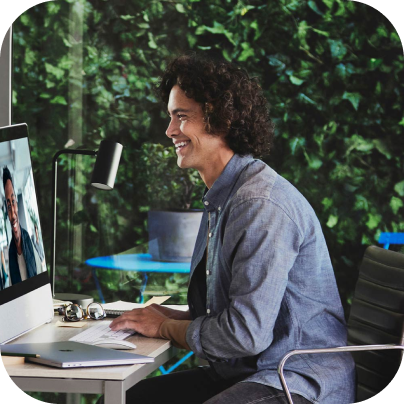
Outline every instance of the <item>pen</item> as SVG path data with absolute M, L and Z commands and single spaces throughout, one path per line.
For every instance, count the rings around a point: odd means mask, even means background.
M 1 356 L 16 357 L 25 357 L 38 358 L 41 356 L 37 354 L 15 353 L 3 352 L 2 352 L 1 351 Z

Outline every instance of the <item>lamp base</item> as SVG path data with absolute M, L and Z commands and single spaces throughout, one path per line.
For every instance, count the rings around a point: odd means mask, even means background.
M 89 304 L 93 302 L 94 302 L 94 300 L 91 296 L 79 294 L 67 293 L 57 293 L 54 295 L 54 299 L 65 301 L 69 301 L 75 304 L 81 305 L 80 306 L 84 309 L 86 309 Z

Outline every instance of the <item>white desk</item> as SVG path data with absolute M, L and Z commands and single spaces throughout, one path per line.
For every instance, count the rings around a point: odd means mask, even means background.
M 175 354 L 175 349 L 168 340 L 148 338 L 139 335 L 135 335 L 127 339 L 138 346 L 134 353 L 155 357 L 155 363 L 121 366 L 97 367 L 73 369 L 61 369 L 30 363 L 26 363 L 18 365 L 7 366 L 6 370 L 16 385 L 24 391 L 61 392 L 65 393 L 104 394 L 105 398 L 105 404 L 125 404 L 127 390 L 166 362 Z M 39 342 L 54 342 L 67 340 L 89 326 L 96 324 L 95 320 L 88 320 L 86 326 L 82 328 L 55 327 L 55 323 L 62 318 L 56 315 L 52 323 L 44 325 L 13 341 L 13 343 Z

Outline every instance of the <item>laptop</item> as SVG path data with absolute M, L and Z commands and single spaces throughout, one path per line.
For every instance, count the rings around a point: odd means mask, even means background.
M 25 356 L 27 361 L 59 368 L 93 367 L 100 366 L 127 365 L 149 363 L 154 362 L 154 358 L 146 356 L 103 348 L 71 341 L 63 342 L 12 344 L 0 345 L 0 349 L 2 353 L 8 353 L 21 354 L 21 356 Z

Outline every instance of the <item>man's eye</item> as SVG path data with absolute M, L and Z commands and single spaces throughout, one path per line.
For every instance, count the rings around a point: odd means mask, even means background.
M 179 120 L 181 120 L 185 118 L 186 116 L 187 115 L 179 114 L 177 116 Z

